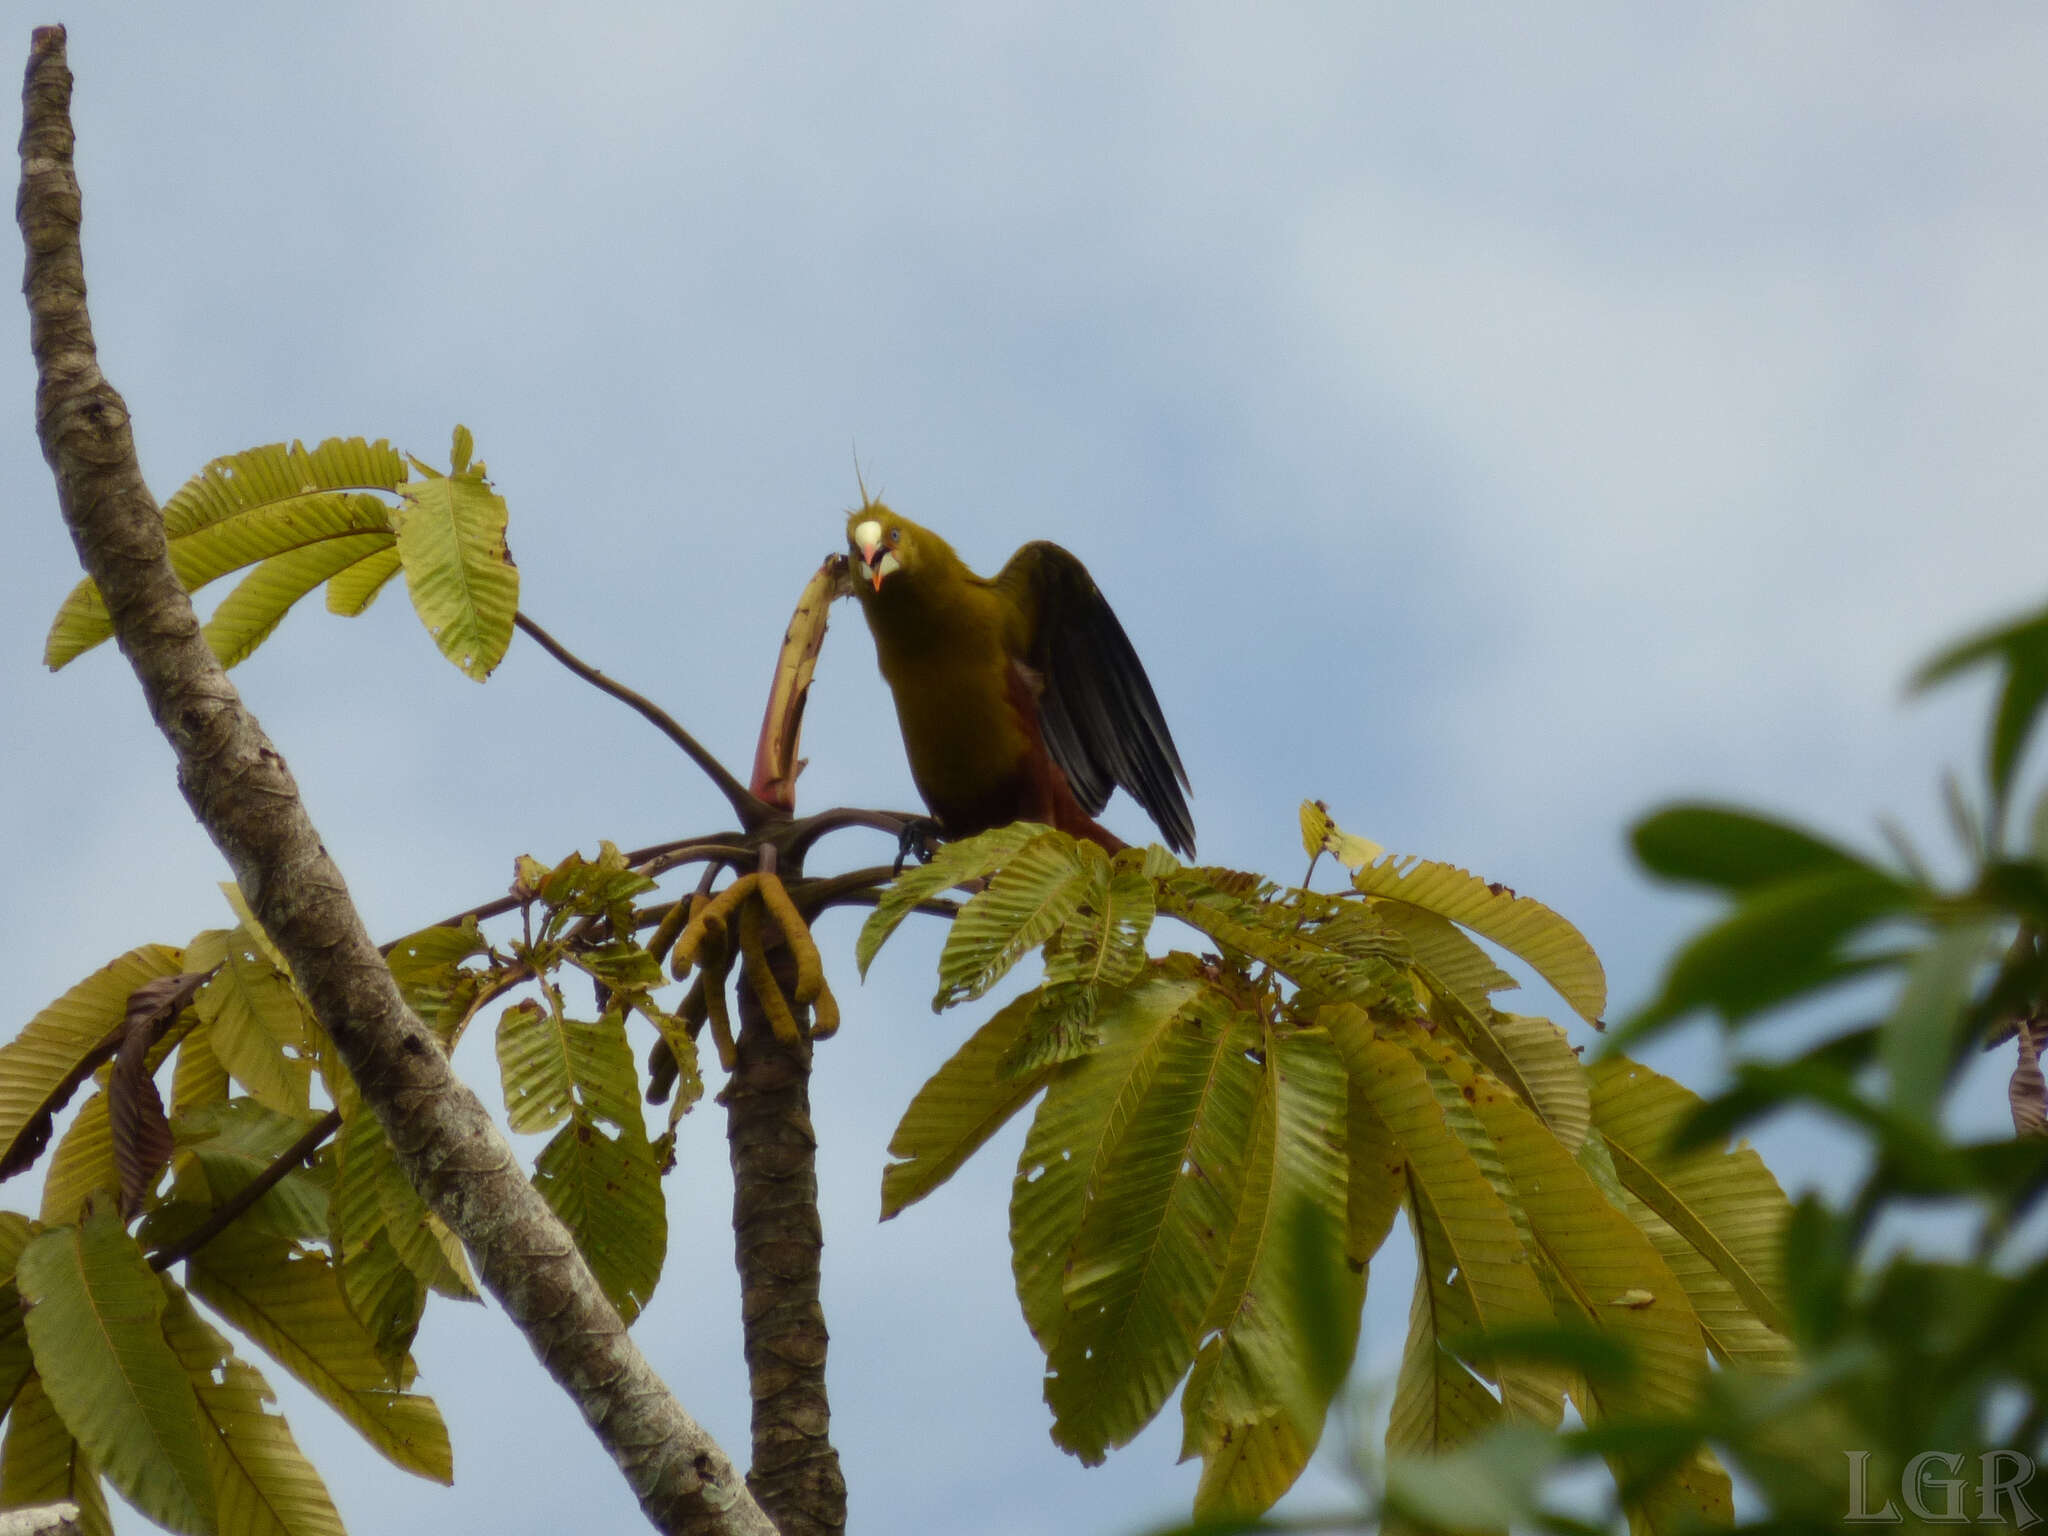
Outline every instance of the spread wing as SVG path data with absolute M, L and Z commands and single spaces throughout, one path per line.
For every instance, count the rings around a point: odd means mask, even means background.
M 1149 680 L 1123 629 L 1081 562 L 1061 547 L 1037 541 L 1018 550 L 993 581 L 1025 614 L 1029 639 L 1025 661 L 1041 675 L 1040 726 L 1045 744 L 1088 814 L 1099 814 L 1114 787 L 1121 786 L 1149 813 L 1172 850 L 1193 855 L 1194 825 L 1182 792 L 1189 782 Z

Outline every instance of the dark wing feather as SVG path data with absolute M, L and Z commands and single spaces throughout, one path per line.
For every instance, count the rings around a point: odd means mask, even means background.
M 1192 856 L 1194 825 L 1182 792 L 1189 781 L 1148 678 L 1120 623 L 1080 561 L 1058 545 L 1037 541 L 1018 550 L 994 581 L 1018 601 L 1032 621 L 1027 663 L 1041 675 L 1040 728 L 1046 745 L 1076 797 L 1091 816 L 1100 812 L 1114 787 L 1121 786 L 1149 813 L 1171 849 Z

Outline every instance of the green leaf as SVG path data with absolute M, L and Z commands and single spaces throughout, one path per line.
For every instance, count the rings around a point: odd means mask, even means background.
M 46 1225 L 63 1225 L 77 1222 L 85 1205 L 97 1192 L 115 1196 L 119 1186 L 109 1116 L 109 1098 L 105 1092 L 97 1092 L 82 1107 L 57 1148 L 47 1171 L 39 1215 Z
M 0 1415 L 5 1413 L 33 1372 L 33 1359 L 24 1330 L 19 1291 L 13 1277 L 20 1255 L 33 1234 L 29 1220 L 17 1212 L 0 1211 Z M 7 1507 L 4 1499 L 0 1499 L 0 1508 Z
M 21 1388 L 7 1416 L 4 1442 L 0 1442 L 0 1506 L 9 1509 L 67 1501 L 79 1505 L 78 1529 L 82 1536 L 113 1536 L 113 1528 L 98 1474 L 91 1458 L 73 1438 L 49 1400 L 39 1379 L 31 1375 Z
M 61 1109 L 97 1061 L 112 1053 L 111 1032 L 123 1023 L 129 995 L 147 982 L 183 972 L 183 952 L 169 946 L 149 945 L 128 952 L 76 985 L 37 1014 L 0 1052 L 0 1176 L 11 1176 L 30 1167 L 49 1142 L 52 1114 Z
M 444 655 L 474 680 L 482 681 L 497 665 L 509 647 L 518 600 L 519 578 L 506 544 L 507 506 L 482 477 L 480 469 L 408 483 L 402 505 L 391 514 L 413 606 Z
M 1387 1501 L 1392 1511 L 1428 1530 L 1459 1532 L 1538 1528 L 1539 1495 L 1544 1480 L 1567 1454 L 1564 1443 L 1554 1436 L 1506 1424 L 1449 1455 L 1390 1457 L 1386 1473 Z
M 637 1099 L 637 1076 L 621 1015 L 609 1011 L 596 1023 L 571 1020 L 562 1014 L 559 995 L 550 988 L 546 1005 L 526 1000 L 506 1008 L 498 1023 L 497 1048 L 509 1125 L 518 1133 L 553 1131 L 578 1107 L 623 1129 L 642 1125 Z
M 1501 1421 L 1501 1403 L 1442 1341 L 1466 1332 L 1472 1309 L 1442 1227 L 1433 1217 L 1418 1217 L 1416 1238 L 1418 1263 L 1408 1331 L 1399 1368 L 1385 1442 L 1389 1459 L 1401 1456 L 1440 1456 L 1479 1437 Z
M 219 972 L 199 993 L 194 1004 L 208 1031 L 208 1046 L 231 1077 L 267 1108 L 285 1116 L 300 1117 L 309 1113 L 313 1047 L 319 1029 L 287 973 L 276 966 L 265 951 L 267 941 L 246 925 L 227 935 Z
M 155 1274 L 111 1207 L 102 1206 L 80 1227 L 57 1227 L 33 1239 L 22 1253 L 16 1275 L 28 1312 L 25 1324 L 40 1378 L 68 1429 L 130 1502 L 151 1519 L 181 1532 L 207 1533 L 215 1529 L 215 1504 L 194 1393 L 159 1326 L 165 1300 Z
M 1958 1052 L 1960 1021 L 1972 995 L 1973 982 L 1991 954 L 1995 926 L 1986 919 L 1942 926 L 1908 969 L 1897 1003 L 1880 1034 L 1880 1055 L 1888 1073 L 1892 1108 L 1932 1131 L 1943 1092 Z
M 354 564 L 338 572 L 328 581 L 326 605 L 330 612 L 343 617 L 355 617 L 365 612 L 384 587 L 403 567 L 394 539 L 391 543 L 364 556 Z
M 1555 1320 L 1552 1308 L 1534 1273 L 1513 1215 L 1468 1146 L 1447 1121 L 1445 1111 L 1423 1065 L 1406 1045 L 1377 1036 L 1363 1014 L 1354 1009 L 1334 1008 L 1322 1011 L 1355 1090 L 1363 1095 L 1406 1158 L 1407 1196 L 1418 1233 L 1442 1232 L 1440 1252 L 1418 1254 L 1425 1263 L 1440 1263 L 1446 1284 L 1453 1268 L 1474 1328 L 1487 1331 L 1545 1325 Z M 1516 1363 L 1502 1366 L 1500 1383 L 1510 1415 L 1554 1426 L 1560 1411 L 1556 1385 L 1543 1373 Z
M 482 985 L 481 973 L 464 968 L 463 962 L 486 951 L 488 946 L 472 916 L 458 923 L 437 925 L 409 935 L 390 946 L 386 957 L 393 976 L 408 1004 L 446 1046 L 450 1046 L 467 1018 Z
M 584 1110 L 578 1110 L 543 1150 L 536 1162 L 533 1183 L 571 1232 L 603 1290 L 629 1326 L 650 1299 L 659 1280 L 667 1249 L 668 1229 L 659 1169 L 643 1128 L 637 1122 L 612 1136 Z
M 887 1149 L 892 1159 L 882 1174 L 882 1220 L 890 1219 L 943 1184 L 983 1144 L 1041 1091 L 1053 1067 L 1003 1079 L 996 1073 L 1033 1013 L 1036 994 L 1026 994 L 997 1012 L 918 1091 L 900 1121 Z
M 1551 909 L 1508 888 L 1449 865 L 1423 860 L 1390 859 L 1358 869 L 1353 876 L 1354 889 L 1371 896 L 1393 898 L 1458 923 L 1528 962 L 1588 1023 L 1599 1023 L 1606 1002 L 1606 978 L 1596 955 L 1576 928 Z
M 1081 848 L 1090 867 L 1090 879 L 1078 908 L 1044 956 L 1044 980 L 1051 986 L 1072 986 L 1093 994 L 1097 989 L 1126 987 L 1136 979 L 1146 960 L 1145 942 L 1156 913 L 1152 882 L 1138 869 L 1117 866 L 1085 856 L 1095 845 L 1082 843 Z
M 168 1277 L 160 1277 L 166 1300 L 164 1334 L 196 1392 L 222 1530 L 261 1536 L 342 1536 L 343 1526 L 322 1479 L 297 1446 L 282 1415 L 267 1410 L 275 1396 L 259 1371 L 235 1357 L 226 1339 L 201 1318 L 185 1295 Z
M 864 923 L 855 948 L 856 963 L 863 980 L 878 950 L 919 904 L 961 884 L 984 878 L 1023 846 L 1049 830 L 1035 823 L 1019 822 L 944 845 L 927 864 L 902 872 L 881 894 L 875 910 Z
M 1623 1186 L 1677 1233 L 1728 1285 L 1739 1308 L 1779 1335 L 1787 1329 L 1780 1252 L 1790 1208 L 1779 1184 L 1753 1149 L 1711 1146 L 1684 1153 L 1672 1151 L 1673 1136 L 1697 1113 L 1702 1101 L 1682 1086 L 1638 1063 L 1613 1057 L 1592 1067 L 1595 1120 Z M 1725 1337 L 1736 1337 L 1738 1319 L 1724 1300 L 1701 1315 L 1702 1324 Z
M 1094 877 L 1107 863 L 1100 849 L 1061 833 L 1048 831 L 1016 851 L 990 878 L 988 886 L 968 901 L 950 928 L 939 962 L 940 988 L 932 1003 L 935 1012 L 984 994 L 1024 955 L 1058 931 L 1076 912 Z
M 1263 1072 L 1248 1056 L 1263 1041 L 1257 1021 L 1217 992 L 1203 992 L 1158 1036 L 1141 1094 L 1098 1098 L 1100 1108 L 1127 1110 L 1114 1145 L 1090 1181 L 1061 1289 L 1065 1315 L 1049 1353 L 1045 1396 L 1054 1413 L 1053 1439 L 1088 1464 L 1099 1462 L 1110 1447 L 1127 1443 L 1155 1415 L 1196 1355 L 1204 1319 L 1223 1271 L 1244 1175 L 1243 1160 Z M 1072 1079 L 1055 1078 L 1048 1093 L 1048 1109 Z M 1103 1143 L 1101 1131 L 1081 1142 Z
M 1849 852 L 1793 826 L 1731 808 L 1700 804 L 1667 806 L 1637 824 L 1630 835 L 1638 857 L 1650 871 L 1666 878 L 1739 894 L 1800 876 L 1869 866 Z
M 2004 662 L 2006 674 L 1987 745 L 1987 771 L 1996 800 L 2002 807 L 2029 737 L 2048 698 L 2048 609 L 1952 647 L 1926 664 L 1913 681 L 1914 689 L 1926 688 L 1980 662 L 1995 658 Z
M 1224 1192 L 1237 1181 L 1239 1196 L 1224 1269 L 1201 1326 L 1202 1341 L 1183 1395 L 1183 1455 L 1200 1454 L 1206 1463 L 1194 1503 L 1197 1517 L 1255 1513 L 1268 1508 L 1295 1482 L 1319 1441 L 1331 1400 L 1350 1368 L 1365 1289 L 1365 1267 L 1346 1262 L 1346 1156 L 1329 1132 L 1347 1113 L 1348 1081 L 1334 1046 L 1323 1031 L 1268 1033 L 1249 1015 L 1241 1015 L 1231 1043 L 1264 1057 L 1250 1066 L 1256 1078 L 1252 1122 L 1237 1157 L 1245 1169 L 1240 1181 L 1209 1174 Z
M 203 1186 L 190 1192 L 215 1207 L 234 1198 L 307 1133 L 311 1120 L 279 1114 L 253 1099 L 242 1098 L 211 1105 L 182 1116 L 177 1127 L 178 1149 L 191 1158 Z M 285 1238 L 323 1239 L 329 1231 L 328 1190 L 312 1170 L 297 1167 L 283 1176 L 241 1217 Z
M 330 1240 L 346 1302 L 387 1358 L 396 1359 L 409 1350 L 425 1301 L 425 1276 L 418 1274 L 400 1247 L 401 1239 L 413 1234 L 392 1234 L 389 1209 L 405 1207 L 404 1195 L 385 1186 L 405 1179 L 393 1160 L 382 1130 L 368 1108 L 356 1102 L 333 1145 L 334 1178 L 329 1204 Z
M 224 669 L 236 666 L 272 634 L 292 607 L 310 591 L 363 560 L 394 547 L 390 533 L 382 531 L 335 538 L 271 557 L 250 571 L 212 613 L 201 632 Z
M 1611 1050 L 1700 1009 L 1712 1009 L 1733 1025 L 1857 972 L 1842 947 L 1873 922 L 1909 909 L 1917 899 L 1912 889 L 1865 865 L 1820 870 L 1753 891 L 1728 916 L 1691 940 L 1668 967 L 1661 994 L 1612 1038 Z
M 1019 1160 L 1011 1201 L 1011 1237 L 1014 1275 L 1024 1316 L 1041 1346 L 1050 1352 L 1067 1320 L 1062 1283 L 1091 1188 L 1114 1157 L 1128 1121 L 1148 1091 L 1165 1044 L 1181 1014 L 1205 991 L 1200 981 L 1185 975 L 1159 975 L 1140 982 L 1102 1011 L 1097 1020 L 1102 1043 L 1093 1054 L 1061 1064 L 1050 1077 L 1047 1096 L 1038 1109 Z
M 237 1227 L 205 1246 L 187 1263 L 190 1291 L 242 1332 L 352 1426 L 373 1449 L 400 1468 L 444 1484 L 452 1482 L 452 1456 L 446 1428 L 432 1399 L 405 1391 L 415 1375 L 412 1361 L 402 1353 L 389 1362 L 383 1344 L 359 1321 L 342 1294 L 337 1276 L 325 1256 L 259 1233 L 244 1233 Z

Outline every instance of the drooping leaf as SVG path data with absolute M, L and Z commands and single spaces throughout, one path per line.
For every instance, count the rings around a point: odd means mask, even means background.
M 1330 1131 L 1347 1116 L 1348 1078 L 1330 1039 L 1320 1031 L 1268 1032 L 1244 1014 L 1231 1044 L 1245 1044 L 1259 1055 L 1253 1123 L 1241 1156 L 1245 1166 L 1224 1272 L 1200 1329 L 1203 1338 L 1183 1395 L 1183 1455 L 1200 1454 L 1206 1463 L 1194 1503 L 1197 1518 L 1261 1513 L 1291 1487 L 1318 1444 L 1331 1399 L 1348 1371 L 1356 1344 L 1365 1284 L 1364 1266 L 1347 1263 L 1346 1153 Z
M 394 541 L 389 546 L 365 555 L 354 564 L 332 576 L 327 585 L 327 607 L 330 612 L 342 617 L 355 617 L 365 612 L 387 583 L 401 571 L 402 563 Z
M 309 452 L 300 443 L 267 445 L 215 460 L 170 498 L 163 510 L 171 560 L 187 592 L 196 591 L 222 575 L 286 553 L 317 547 L 326 541 L 380 534 L 390 544 L 388 507 L 368 490 L 394 491 L 407 477 L 403 460 L 385 444 L 333 438 Z M 46 644 L 45 663 L 55 670 L 112 635 L 111 623 L 95 585 L 82 581 L 60 608 Z
M 7 1416 L 4 1442 L 0 1442 L 0 1508 L 13 1509 L 62 1502 L 75 1503 L 79 1509 L 77 1530 L 84 1536 L 114 1536 L 100 1478 L 89 1454 L 76 1442 L 48 1398 L 39 1379 L 31 1374 L 21 1387 Z
M 142 1253 L 110 1205 L 91 1212 L 82 1226 L 54 1228 L 29 1241 L 17 1266 L 17 1281 L 28 1310 L 25 1324 L 40 1378 L 65 1425 L 124 1496 L 147 1516 L 175 1530 L 204 1536 L 215 1528 L 215 1502 L 193 1391 L 162 1333 L 163 1294 Z
M 480 681 L 496 668 L 510 644 L 520 582 L 506 544 L 507 506 L 483 478 L 480 465 L 445 477 L 427 469 L 427 478 L 409 483 L 391 517 L 408 587 L 415 609 L 443 654 L 469 676 Z
M 1555 1315 L 1535 1275 L 1514 1217 L 1466 1143 L 1447 1122 L 1445 1109 L 1421 1062 L 1404 1045 L 1377 1036 L 1362 1012 L 1334 1007 L 1322 1013 L 1346 1065 L 1353 1088 L 1363 1095 L 1405 1156 L 1409 1203 L 1416 1213 L 1418 1230 L 1441 1230 L 1445 1274 L 1455 1267 L 1477 1331 L 1510 1330 L 1550 1324 Z M 1516 1362 L 1502 1365 L 1500 1383 L 1509 1414 L 1549 1426 L 1556 1424 L 1560 1410 L 1555 1382 L 1543 1373 Z
M 223 1102 L 228 1098 L 229 1078 L 212 1051 L 206 1026 L 201 1022 L 180 1040 L 173 1073 L 170 1113 L 175 1117 L 186 1115 L 205 1105 Z
M 237 1227 L 203 1248 L 188 1263 L 190 1291 L 240 1330 L 351 1425 L 373 1449 L 403 1469 L 444 1484 L 452 1481 L 452 1460 L 447 1430 L 432 1399 L 406 1391 L 414 1376 L 412 1361 L 401 1353 L 394 1358 L 352 1312 L 325 1256 L 259 1233 L 244 1233 Z
M 78 1086 L 118 1045 L 117 1029 L 123 1024 L 131 994 L 151 981 L 179 974 L 184 968 L 180 949 L 150 944 L 123 955 L 73 987 L 39 1013 L 0 1052 L 0 1178 L 11 1177 L 32 1165 L 49 1143 L 53 1115 L 64 1107 Z
M 131 994 L 107 1091 L 109 1126 L 124 1215 L 132 1218 L 140 1211 L 144 1197 L 171 1158 L 173 1140 L 162 1100 L 153 1075 L 152 1052 L 206 977 L 202 974 L 189 973 L 148 983 Z
M 1684 1153 L 1672 1151 L 1672 1137 L 1695 1116 L 1702 1102 L 1682 1086 L 1636 1062 L 1610 1057 L 1591 1068 L 1595 1120 L 1623 1186 L 1680 1236 L 1728 1283 L 1742 1308 L 1773 1332 L 1783 1334 L 1787 1328 L 1780 1251 L 1790 1208 L 1782 1189 L 1753 1149 L 1711 1146 Z M 1716 1325 L 1725 1335 L 1733 1323 L 1724 1315 Z
M 659 1280 L 667 1248 L 668 1235 L 665 1202 L 654 1152 L 638 1121 L 612 1134 L 587 1111 L 579 1109 L 542 1151 L 535 1165 L 534 1184 L 574 1236 L 591 1270 L 628 1325 L 650 1299 Z
M 262 1374 L 234 1355 L 226 1339 L 203 1320 L 179 1286 L 162 1276 L 165 1295 L 164 1334 L 196 1393 L 222 1530 L 258 1536 L 342 1536 L 343 1527 L 322 1479 L 300 1450 L 283 1417 L 267 1408 L 276 1400 Z
M 33 1234 L 28 1219 L 17 1212 L 0 1211 L 0 1414 L 4 1414 L 33 1372 L 33 1359 L 24 1330 L 19 1290 L 13 1277 L 20 1255 Z
M 918 905 L 958 885 L 983 878 L 1022 847 L 1048 830 L 1034 823 L 1020 822 L 943 845 L 927 864 L 903 871 L 882 893 L 875 910 L 864 923 L 855 945 L 856 964 L 863 979 L 879 949 Z
M 892 1160 L 882 1174 L 882 1220 L 890 1219 L 943 1184 L 970 1156 L 1042 1090 L 1051 1066 L 1005 1079 L 996 1073 L 1032 1014 L 1036 1000 L 1028 993 L 997 1012 L 920 1088 L 903 1115 L 887 1148 Z
M 231 1077 L 268 1108 L 289 1117 L 308 1113 L 316 1025 L 287 973 L 276 966 L 265 951 L 267 942 L 245 925 L 226 935 L 219 970 L 194 1003 L 208 1031 L 209 1048 Z
M 1971 997 L 1975 978 L 1992 954 L 1994 927 L 1989 918 L 1943 926 L 1909 968 L 1897 1002 L 1880 1035 L 1880 1054 L 1888 1074 L 1893 1108 L 1931 1128 L 1947 1078 L 1959 1047 L 1959 1023 Z
M 968 901 L 950 927 L 939 963 L 940 988 L 933 1001 L 934 1012 L 984 994 L 1025 954 L 1056 932 L 1075 914 L 1098 871 L 1106 877 L 1106 860 L 1100 848 L 1057 832 L 1046 832 L 1013 853 L 991 877 L 988 887 Z
M 357 564 L 394 546 L 391 534 L 381 529 L 321 541 L 272 556 L 251 570 L 216 608 L 201 631 L 223 668 L 233 668 L 255 651 L 276 629 L 293 606 L 310 591 Z
M 1130 1099 L 1122 1131 L 1090 1181 L 1062 1285 L 1063 1320 L 1048 1354 L 1045 1396 L 1054 1413 L 1053 1439 L 1091 1465 L 1134 1436 L 1153 1418 L 1194 1359 L 1211 1299 L 1221 1279 L 1243 1180 L 1242 1154 L 1251 1130 L 1262 1070 L 1247 1055 L 1260 1038 L 1221 993 L 1205 992 L 1180 1011 L 1158 1042 L 1143 1091 Z M 1067 1085 L 1056 1077 L 1048 1092 L 1048 1107 Z
M 190 1195 L 210 1205 L 221 1205 L 234 1198 L 305 1136 L 312 1121 L 279 1114 L 254 1099 L 242 1098 L 203 1106 L 182 1117 L 177 1128 L 179 1150 L 189 1156 L 199 1178 Z M 302 1166 L 285 1174 L 239 1218 L 285 1238 L 315 1240 L 329 1235 L 329 1193 L 325 1178 Z
M 1353 876 L 1353 888 L 1366 895 L 1393 898 L 1455 922 L 1508 950 L 1529 964 L 1589 1023 L 1599 1024 L 1606 1000 L 1605 973 L 1589 944 L 1573 925 L 1544 905 L 1454 866 L 1423 860 L 1389 859 L 1358 869 Z
M 62 1225 L 78 1221 L 86 1204 L 96 1194 L 105 1193 L 112 1202 L 118 1200 L 119 1176 L 115 1163 L 107 1094 L 99 1091 L 84 1103 L 60 1142 L 46 1173 L 39 1217 L 47 1225 Z
M 329 1203 L 330 1240 L 346 1302 L 389 1360 L 408 1352 L 425 1302 L 426 1282 L 408 1263 L 389 1227 L 388 1205 L 403 1203 L 396 1191 L 387 1196 L 385 1184 L 403 1180 L 375 1117 L 357 1102 L 333 1144 L 334 1177 Z

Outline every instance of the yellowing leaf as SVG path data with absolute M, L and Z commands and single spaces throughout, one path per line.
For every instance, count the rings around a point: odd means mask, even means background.
M 1038 994 L 1032 993 L 1013 1001 L 982 1026 L 918 1091 L 900 1121 L 887 1149 L 894 1160 L 885 1167 L 882 1178 L 882 1219 L 890 1219 L 943 1184 L 987 1140 L 1042 1090 L 1051 1066 L 1005 1079 L 996 1073 L 1032 1015 Z
M 167 1278 L 161 1279 L 165 1293 L 164 1334 L 196 1392 L 216 1494 L 221 1530 L 260 1536 L 342 1536 L 343 1527 L 322 1479 L 298 1447 L 282 1415 L 266 1410 L 275 1398 L 260 1372 L 234 1356 L 226 1340 L 200 1317 L 183 1292 Z
M 27 1308 L 27 1331 L 42 1382 L 64 1422 L 104 1473 L 141 1512 L 164 1525 L 201 1536 L 214 1530 L 215 1503 L 194 1393 L 160 1328 L 164 1299 L 156 1276 L 109 1203 L 92 1213 L 82 1227 L 55 1227 L 30 1241 L 17 1264 L 17 1280 Z
M 403 1390 L 413 1379 L 412 1361 L 402 1355 L 389 1366 L 379 1342 L 358 1320 L 344 1299 L 336 1275 L 323 1254 L 298 1249 L 284 1241 L 235 1228 L 198 1251 L 188 1265 L 191 1292 L 236 1327 L 346 1420 L 372 1448 L 401 1468 L 444 1484 L 452 1481 L 452 1459 L 446 1428 L 432 1399 Z
M 1394 898 L 1451 920 L 1502 946 L 1531 965 L 1588 1022 L 1599 1024 L 1606 997 L 1605 974 L 1593 950 L 1576 928 L 1547 906 L 1453 866 L 1434 862 L 1391 859 L 1360 868 L 1353 875 L 1354 888 L 1367 895 Z
M 1017 850 L 990 876 L 987 888 L 970 899 L 951 926 L 939 962 L 940 989 L 933 1002 L 935 1012 L 985 993 L 1026 953 L 1053 935 L 1078 909 L 1098 868 L 1106 862 L 1100 849 L 1058 832 L 1046 832 Z
M 574 1236 L 590 1268 L 628 1325 L 652 1296 L 660 1277 L 668 1242 L 665 1201 L 652 1148 L 638 1122 L 614 1135 L 580 1109 L 546 1146 L 535 1163 L 534 1184 Z
M 410 483 L 404 490 L 404 502 L 393 514 L 398 547 L 414 607 L 443 654 L 469 676 L 480 681 L 496 668 L 509 645 L 518 602 L 519 578 L 506 544 L 507 506 L 479 475 L 459 474 Z
M 105 1092 L 97 1092 L 85 1103 L 60 1142 L 46 1174 L 39 1218 L 48 1225 L 62 1225 L 79 1221 L 84 1205 L 96 1193 L 104 1192 L 111 1198 L 120 1187 L 109 1117 L 109 1098 Z
M 1300 821 L 1304 851 L 1312 857 L 1326 851 L 1348 868 L 1355 869 L 1380 857 L 1385 851 L 1383 847 L 1369 839 L 1345 833 L 1329 815 L 1327 805 L 1320 801 L 1304 801 L 1300 808 Z
M 326 605 L 329 611 L 339 616 L 354 617 L 364 613 L 384 587 L 403 567 L 394 539 L 389 545 L 367 553 L 353 564 L 333 575 L 328 581 Z
M 277 968 L 265 952 L 265 942 L 245 926 L 228 936 L 220 971 L 199 993 L 194 1005 L 208 1029 L 208 1045 L 226 1071 L 264 1105 L 281 1114 L 300 1117 L 308 1112 L 316 1026 L 288 974 Z
M 0 1508 L 12 1509 L 68 1501 L 79 1506 L 78 1529 L 84 1536 L 114 1536 L 99 1476 L 90 1456 L 72 1437 L 46 1395 L 39 1379 L 30 1375 L 7 1413 L 4 1443 L 0 1443 Z

